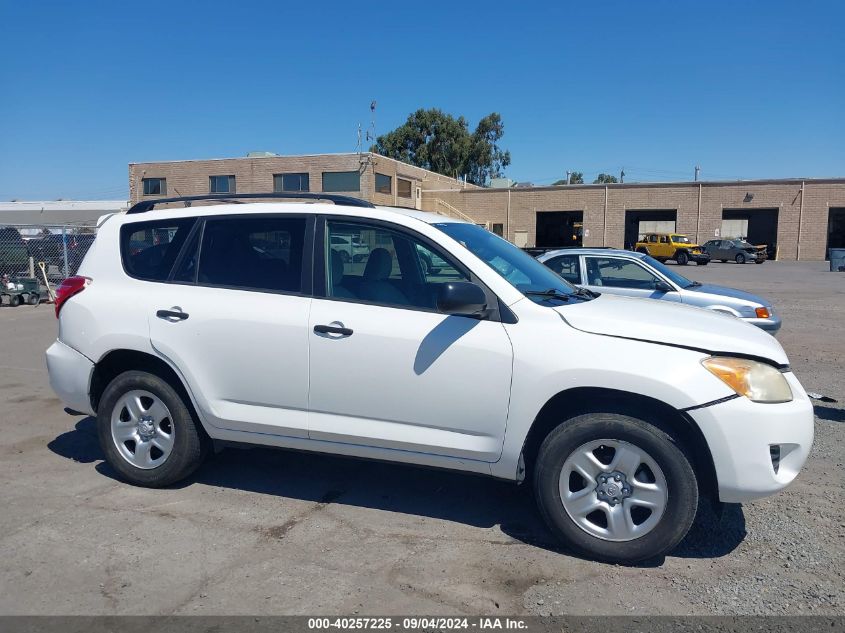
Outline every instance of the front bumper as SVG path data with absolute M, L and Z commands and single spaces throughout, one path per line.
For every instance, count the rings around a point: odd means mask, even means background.
M 90 359 L 60 341 L 56 340 L 46 352 L 46 361 L 51 387 L 61 400 L 72 410 L 90 415 L 95 415 L 91 405 L 89 390 L 94 364 Z
M 748 318 L 742 319 L 750 324 L 754 325 L 773 335 L 777 333 L 781 327 L 782 321 L 778 315 L 772 314 L 769 318 L 765 319 L 757 318 Z
M 690 253 L 689 256 L 690 260 L 698 264 L 703 263 L 709 263 L 711 257 L 708 253 L 704 252 L 698 253 Z
M 719 498 L 722 502 L 741 503 L 773 494 L 783 489 L 794 480 L 809 455 L 814 435 L 814 418 L 813 407 L 802 386 L 792 373 L 784 373 L 793 393 L 792 402 L 776 404 L 759 404 L 741 396 L 721 403 L 688 412 L 700 428 L 709 446 L 716 472 Z M 772 447 L 778 447 L 779 461 L 776 470 L 771 451 Z

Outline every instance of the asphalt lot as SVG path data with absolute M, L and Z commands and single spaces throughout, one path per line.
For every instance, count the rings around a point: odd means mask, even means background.
M 207 462 L 188 483 L 168 490 L 147 490 L 120 483 L 102 460 L 92 419 L 67 414 L 49 388 L 42 354 L 56 334 L 52 305 L 0 309 L 0 614 L 482 614 L 486 613 L 621 614 L 845 614 L 845 513 L 840 495 L 845 453 L 845 274 L 827 273 L 827 263 L 766 263 L 762 266 L 713 263 L 706 267 L 688 266 L 682 271 L 693 279 L 730 285 L 771 297 L 786 322 L 779 336 L 804 387 L 833 396 L 840 403 L 817 406 L 816 442 L 807 466 L 794 485 L 782 494 L 744 506 L 727 506 L 720 520 L 705 509 L 701 523 L 671 556 L 632 569 L 583 561 L 552 545 L 526 489 L 474 476 L 264 449 L 225 451 Z

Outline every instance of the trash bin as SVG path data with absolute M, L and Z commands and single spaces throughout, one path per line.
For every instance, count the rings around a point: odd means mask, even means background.
M 845 248 L 830 248 L 829 251 L 830 271 L 835 272 L 845 272 Z

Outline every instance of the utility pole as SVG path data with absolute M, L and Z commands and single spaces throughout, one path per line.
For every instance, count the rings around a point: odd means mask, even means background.
M 571 172 L 572 171 L 568 170 L 566 172 L 566 184 L 568 185 L 570 184 L 571 176 Z
M 695 170 L 694 181 L 698 182 L 697 181 L 699 180 L 700 172 L 701 169 L 700 166 L 695 166 Z
M 624 168 L 623 168 L 620 173 L 620 183 L 624 183 L 624 179 L 625 175 Z

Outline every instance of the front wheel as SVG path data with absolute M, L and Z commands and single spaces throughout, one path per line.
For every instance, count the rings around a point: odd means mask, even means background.
M 661 555 L 675 547 L 687 533 L 695 517 L 698 501 L 698 489 L 695 473 L 682 447 L 668 434 L 643 420 L 619 414 L 594 413 L 578 416 L 561 424 L 546 437 L 539 450 L 534 478 L 535 493 L 540 511 L 552 532 L 560 539 L 590 557 L 610 562 L 631 563 Z
M 187 405 L 170 384 L 155 375 L 140 371 L 128 371 L 114 378 L 105 389 L 98 407 L 97 421 L 99 440 L 108 462 L 123 478 L 133 484 L 150 487 L 162 487 L 176 482 L 188 476 L 199 466 L 205 453 L 203 445 L 205 438 Z
M 741 253 L 740 253 L 736 255 L 735 260 L 737 264 L 744 264 L 746 261 L 745 255 Z
M 676 255 L 676 262 L 680 265 L 684 266 L 688 264 L 689 258 L 687 253 L 682 251 Z

